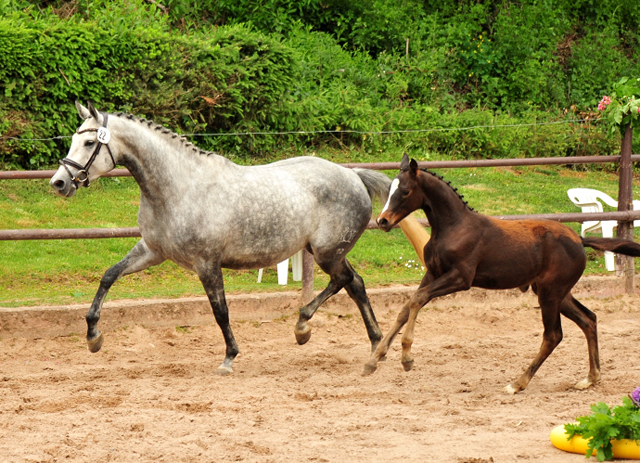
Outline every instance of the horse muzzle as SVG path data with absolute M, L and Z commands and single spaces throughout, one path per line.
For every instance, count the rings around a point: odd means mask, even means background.
M 377 222 L 379 228 L 386 232 L 390 231 L 394 225 L 395 224 L 388 220 L 384 213 L 378 217 Z
M 51 187 L 52 187 L 58 196 L 71 198 L 76 192 L 77 190 L 77 184 L 71 178 L 68 172 L 61 166 L 51 179 L 50 182 Z

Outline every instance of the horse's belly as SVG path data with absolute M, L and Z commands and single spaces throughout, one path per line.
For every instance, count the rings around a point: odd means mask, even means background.
M 536 261 L 528 261 L 524 259 L 519 262 L 517 259 L 511 259 L 507 262 L 494 262 L 490 265 L 479 265 L 473 280 L 472 286 L 488 289 L 510 289 L 528 285 L 535 280 L 539 273 L 540 267 Z

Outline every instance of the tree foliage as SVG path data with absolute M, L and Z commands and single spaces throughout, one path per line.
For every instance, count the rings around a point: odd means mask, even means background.
M 588 154 L 610 154 L 620 143 L 598 124 L 532 126 L 537 123 L 596 116 L 595 106 L 622 76 L 639 77 L 640 3 L 635 0 L 497 0 L 484 2 L 444 0 L 372 0 L 366 3 L 349 0 L 128 0 L 38 1 L 0 0 L 0 163 L 6 167 L 34 168 L 52 164 L 65 153 L 69 139 L 33 140 L 71 134 L 78 123 L 72 102 L 89 99 L 105 110 L 120 110 L 151 118 L 181 133 L 308 132 L 335 131 L 302 135 L 195 137 L 198 145 L 232 155 L 259 156 L 284 147 L 305 149 L 325 144 L 356 147 L 370 153 L 411 148 L 422 158 L 434 152 L 464 158 Z M 499 123 L 518 127 L 511 130 L 482 128 Z M 408 134 L 373 135 L 375 131 L 413 131 Z M 479 128 L 463 131 L 452 130 L 470 125 Z

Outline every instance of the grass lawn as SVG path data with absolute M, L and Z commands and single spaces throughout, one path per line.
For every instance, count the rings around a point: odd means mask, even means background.
M 78 240 L 0 241 L 0 306 L 9 307 L 48 304 L 87 303 L 92 300 L 102 275 L 106 269 L 120 260 L 137 242 L 137 238 Z M 0 180 L 0 229 L 137 227 L 139 188 L 132 178 L 103 178 L 80 190 L 71 200 L 56 197 L 46 180 Z M 596 188 L 616 198 L 618 190 L 617 174 L 598 171 L 582 171 L 564 167 L 538 167 L 443 169 L 437 171 L 458 188 L 472 207 L 482 213 L 490 215 L 579 212 L 566 195 L 567 189 L 575 187 Z M 378 230 L 366 231 L 349 256 L 351 262 L 369 287 L 405 283 L 417 285 L 423 274 L 414 251 L 398 229 L 387 234 Z M 197 277 L 172 263 L 168 262 L 140 273 L 124 277 L 112 287 L 108 299 L 191 296 L 204 294 Z M 225 271 L 226 291 L 230 293 L 283 290 L 278 284 L 275 268 L 266 269 L 262 283 L 257 283 L 257 271 Z M 589 260 L 586 274 L 606 273 L 602 254 L 588 249 Z M 328 278 L 316 267 L 315 289 L 326 286 Z M 300 289 L 301 283 L 290 281 L 284 289 Z M 640 187 L 640 181 L 634 179 L 634 188 Z M 580 224 L 570 224 L 577 232 Z

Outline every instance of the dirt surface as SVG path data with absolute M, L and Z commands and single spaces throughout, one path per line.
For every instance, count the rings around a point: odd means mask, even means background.
M 549 444 L 550 429 L 589 412 L 590 404 L 602 401 L 615 406 L 640 383 L 640 296 L 620 295 L 616 279 L 603 279 L 596 284 L 586 283 L 573 294 L 598 314 L 603 382 L 583 392 L 572 387 L 587 374 L 586 340 L 576 326 L 564 320 L 564 340 L 534 378 L 527 390 L 514 396 L 505 394 L 502 388 L 521 373 L 540 347 L 542 327 L 536 301 L 530 293 L 474 290 L 441 299 L 419 315 L 414 346 L 415 369 L 405 373 L 401 366 L 399 340 L 373 376 L 360 375 L 370 350 L 363 323 L 350 302 L 320 310 L 312 321 L 313 333 L 308 345 L 297 346 L 294 339 L 295 309 L 287 309 L 285 316 L 233 319 L 232 326 L 241 350 L 230 377 L 212 375 L 224 356 L 223 338 L 213 320 L 195 325 L 186 320 L 169 319 L 164 325 L 141 323 L 126 310 L 102 310 L 106 344 L 98 354 L 89 354 L 81 331 L 61 336 L 14 335 L 0 328 L 0 462 L 62 461 L 269 462 L 443 462 L 466 463 L 505 462 L 582 462 L 585 456 L 565 453 Z M 401 305 L 395 298 L 373 304 L 383 331 L 391 325 Z M 23 328 L 42 319 L 37 316 L 21 319 Z M 412 291 L 390 289 L 403 297 Z

